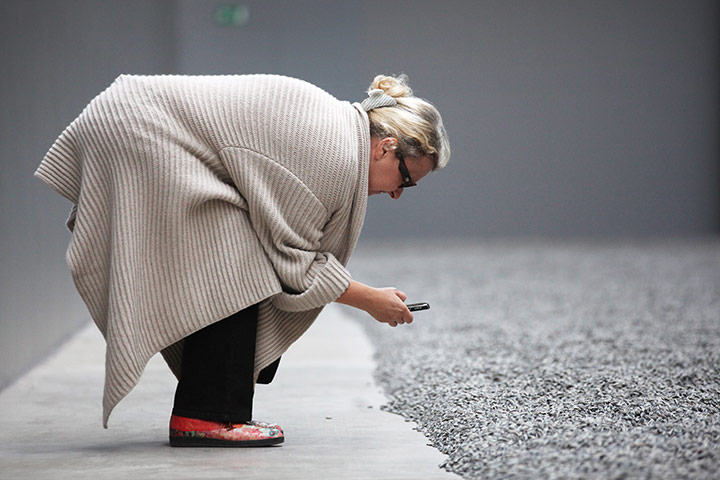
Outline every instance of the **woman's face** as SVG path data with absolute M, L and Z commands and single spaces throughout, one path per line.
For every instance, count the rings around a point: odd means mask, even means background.
M 388 138 L 380 139 L 372 136 L 370 158 L 368 195 L 387 193 L 392 199 L 399 199 L 403 191 L 401 187 L 403 180 L 399 168 L 400 161 L 395 153 L 397 142 L 394 138 Z M 418 159 L 406 158 L 405 163 L 412 180 L 417 183 L 432 170 L 432 161 L 426 157 Z

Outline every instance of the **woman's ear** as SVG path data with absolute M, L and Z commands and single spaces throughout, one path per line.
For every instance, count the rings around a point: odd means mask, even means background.
M 396 139 L 392 137 L 387 137 L 382 139 L 379 143 L 379 144 L 382 148 L 384 153 L 392 151 L 396 149 L 398 143 Z
M 378 139 L 374 136 L 371 142 L 371 159 L 376 161 L 380 160 L 384 157 L 386 149 L 385 143 L 383 143 L 385 139 Z

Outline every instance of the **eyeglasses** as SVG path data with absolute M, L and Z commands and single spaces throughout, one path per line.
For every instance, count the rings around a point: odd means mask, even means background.
M 396 149 L 395 154 L 399 161 L 398 167 L 402 177 L 403 183 L 398 187 L 403 189 L 415 186 L 417 185 L 411 178 L 407 167 L 404 160 L 404 157 L 400 150 Z

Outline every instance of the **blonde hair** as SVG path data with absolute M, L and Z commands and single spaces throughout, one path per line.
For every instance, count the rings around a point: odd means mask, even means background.
M 435 107 L 425 100 L 414 96 L 412 90 L 408 84 L 408 78 L 405 74 L 396 76 L 379 75 L 375 77 L 368 91 L 379 89 L 396 100 L 397 105 L 389 107 L 379 107 L 368 111 L 370 123 L 370 134 L 381 138 L 392 137 L 397 139 L 398 143 L 397 147 L 405 157 L 418 158 L 425 156 L 433 162 L 433 170 L 443 169 L 447 164 L 451 153 L 448 136 L 444 128 L 441 116 Z

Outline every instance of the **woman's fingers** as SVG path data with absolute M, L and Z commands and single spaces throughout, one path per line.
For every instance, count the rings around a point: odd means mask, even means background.
M 392 320 L 387 322 L 390 326 L 395 327 L 399 325 L 409 324 L 413 322 L 413 318 L 412 314 L 408 312 L 405 312 L 405 314 L 404 318 L 400 318 L 395 320 Z
M 388 287 L 374 290 L 380 294 L 379 295 L 372 311 L 368 310 L 369 313 L 379 321 L 387 324 L 392 327 L 412 323 L 413 319 L 413 315 L 408 309 L 404 302 L 407 297 L 405 293 L 394 287 Z

